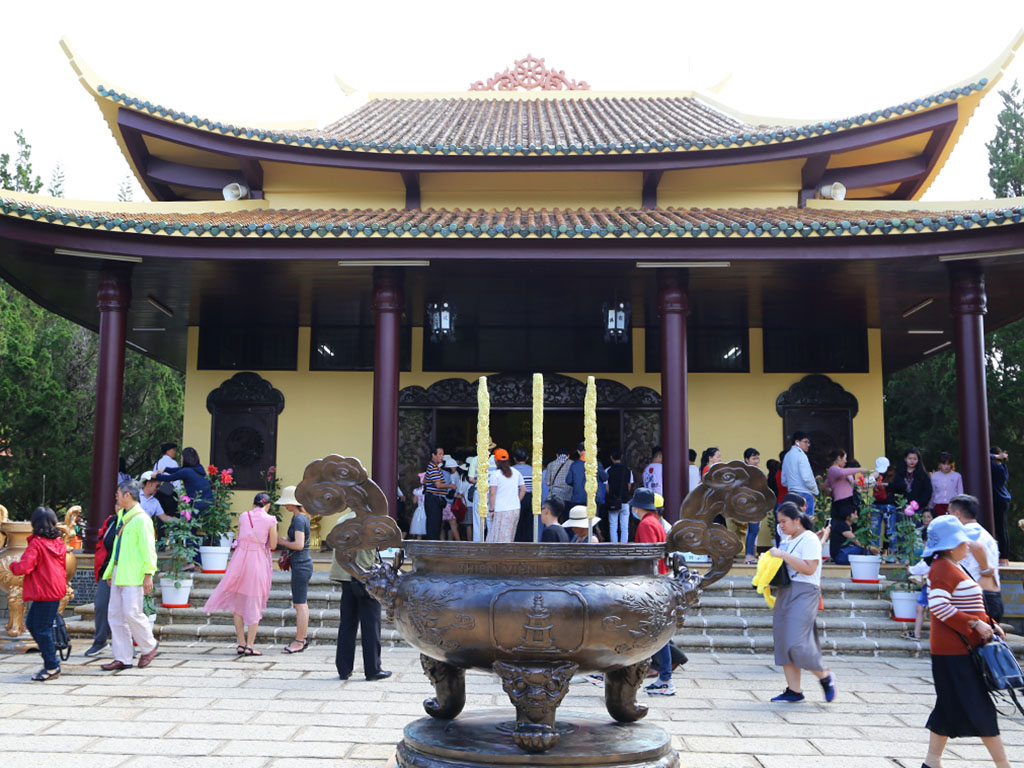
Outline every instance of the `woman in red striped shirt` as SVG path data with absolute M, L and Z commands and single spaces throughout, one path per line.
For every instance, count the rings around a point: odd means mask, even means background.
M 1003 630 L 985 612 L 982 589 L 958 563 L 968 555 L 969 534 L 960 521 L 951 515 L 942 515 L 934 519 L 928 528 L 927 545 L 922 555 L 930 565 L 928 580 L 928 598 L 932 621 L 930 641 L 933 680 L 936 691 L 936 702 L 926 726 L 930 733 L 928 752 L 922 768 L 940 768 L 942 754 L 949 738 L 977 736 L 981 738 L 997 768 L 1010 768 L 999 732 L 995 707 L 970 657 L 968 645 L 976 646 L 990 640 L 994 633 L 1003 636 Z

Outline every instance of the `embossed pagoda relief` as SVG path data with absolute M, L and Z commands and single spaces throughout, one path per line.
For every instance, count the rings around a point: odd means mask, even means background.
M 807 455 L 816 475 L 828 470 L 828 453 L 837 448 L 845 451 L 850 459 L 856 458 L 865 465 L 873 461 L 874 457 L 856 457 L 853 452 L 853 420 L 860 408 L 855 396 L 829 377 L 821 374 L 812 374 L 804 377 L 778 396 L 776 403 L 776 411 L 783 420 L 783 444 L 787 451 L 792 442 L 792 436 L 797 430 L 810 434 L 811 447 Z
M 236 486 L 241 489 L 262 489 L 265 485 L 265 472 L 276 463 L 278 418 L 284 407 L 284 395 L 258 374 L 251 372 L 239 372 L 208 394 L 206 406 L 212 416 L 210 462 L 217 467 L 233 467 Z
M 551 69 L 546 66 L 544 58 L 539 58 L 529 55 L 514 62 L 512 68 L 496 73 L 485 81 L 481 80 L 470 85 L 470 91 L 514 91 L 518 89 L 529 90 L 590 90 L 590 85 L 584 81 L 578 81 L 568 78 L 564 71 Z

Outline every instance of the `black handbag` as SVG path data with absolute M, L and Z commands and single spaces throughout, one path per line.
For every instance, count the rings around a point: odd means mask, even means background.
M 777 589 L 791 585 L 792 580 L 788 572 L 788 567 L 784 559 L 783 562 L 769 584 L 772 588 Z

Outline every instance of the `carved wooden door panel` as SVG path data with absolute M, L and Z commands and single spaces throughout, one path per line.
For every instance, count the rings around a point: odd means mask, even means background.
M 784 418 L 784 433 L 791 437 L 797 430 L 810 434 L 811 447 L 807 454 L 814 472 L 817 476 L 827 471 L 829 465 L 828 458 L 829 453 L 838 448 L 846 451 L 848 458 L 854 458 L 852 451 L 852 425 L 849 411 L 834 409 L 800 408 L 788 408 Z M 858 458 L 862 464 L 868 463 L 865 458 Z
M 257 373 L 242 372 L 225 381 L 207 396 L 207 409 L 212 414 L 210 462 L 220 468 L 232 468 L 237 489 L 263 489 L 267 470 L 276 463 L 278 417 L 284 407 L 283 395 Z

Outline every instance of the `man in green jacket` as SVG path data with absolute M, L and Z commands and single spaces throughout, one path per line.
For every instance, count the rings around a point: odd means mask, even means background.
M 148 666 L 156 654 L 158 646 L 147 618 L 143 611 L 143 596 L 153 592 L 153 575 L 157 569 L 157 560 L 153 522 L 139 504 L 140 487 L 137 482 L 130 480 L 118 484 L 116 499 L 118 510 L 114 543 L 107 567 L 102 576 L 110 585 L 108 620 L 110 626 L 113 660 L 101 667 L 109 672 L 132 667 L 133 651 L 133 637 L 141 654 L 138 664 L 140 668 Z
M 357 627 L 361 627 L 361 642 L 364 674 L 369 681 L 383 680 L 391 676 L 392 672 L 381 668 L 381 604 L 370 595 L 363 584 L 355 579 L 332 558 L 330 581 L 342 584 L 339 631 L 336 652 L 336 666 L 340 679 L 347 680 L 351 675 L 354 667 Z M 363 570 L 370 570 L 375 566 L 376 550 L 366 549 L 356 551 L 355 564 Z M 345 512 L 335 525 L 340 525 L 355 516 L 352 512 Z

